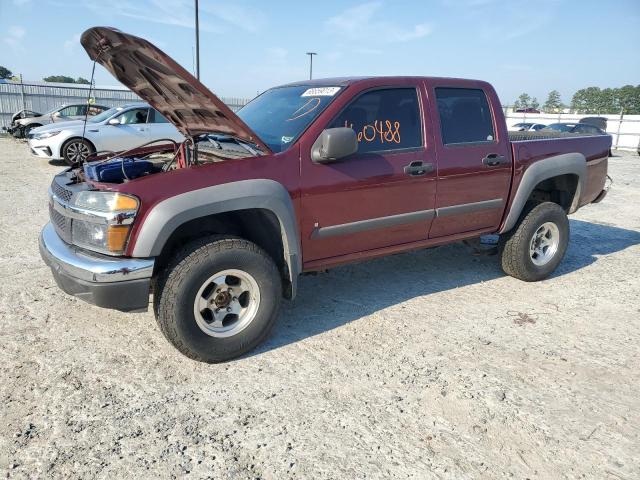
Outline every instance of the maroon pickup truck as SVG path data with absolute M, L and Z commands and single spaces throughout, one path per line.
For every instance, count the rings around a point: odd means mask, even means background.
M 503 271 L 519 280 L 536 281 L 548 277 L 561 262 L 569 241 L 568 214 L 605 196 L 610 136 L 522 134 L 510 139 L 497 95 L 489 83 L 474 80 L 422 77 L 339 78 L 298 82 L 270 89 L 235 113 L 184 69 L 148 41 L 108 28 L 91 28 L 80 39 L 89 55 L 171 121 L 188 139 L 181 145 L 166 143 L 123 153 L 108 153 L 56 175 L 50 188 L 50 221 L 40 235 L 40 251 L 62 290 L 96 305 L 124 311 L 146 310 L 153 292 L 153 309 L 162 333 L 182 354 L 206 362 L 224 361 L 248 351 L 265 339 L 276 319 L 281 298 L 294 298 L 299 274 L 360 260 L 499 233 L 499 250 Z

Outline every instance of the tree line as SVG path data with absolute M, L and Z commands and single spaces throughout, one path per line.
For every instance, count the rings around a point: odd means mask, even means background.
M 82 77 L 75 78 L 63 75 L 52 75 L 52 76 L 43 77 L 43 81 L 48 82 L 68 83 L 83 84 L 90 84 L 90 81 Z M 17 80 L 12 71 L 7 68 L 3 66 L 0 66 L 0 79 L 12 79 Z
M 569 107 L 572 113 L 591 114 L 636 114 L 640 114 L 640 86 L 626 85 L 618 88 L 609 88 L 589 87 L 578 90 L 573 96 L 568 106 L 563 103 L 560 94 L 557 90 L 553 90 L 549 93 L 545 102 L 541 106 L 536 98 L 523 92 L 513 104 L 514 110 L 529 108 L 540 109 L 547 113 L 558 113 Z

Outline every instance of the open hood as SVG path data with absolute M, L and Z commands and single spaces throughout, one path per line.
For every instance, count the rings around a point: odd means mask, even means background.
M 122 83 L 159 111 L 186 136 L 191 136 L 204 133 L 220 133 L 258 144 L 265 153 L 271 152 L 258 136 L 228 107 L 215 95 L 186 70 L 166 54 L 146 40 L 109 27 L 95 27 L 85 31 L 81 37 L 81 43 L 91 59 L 102 65 Z

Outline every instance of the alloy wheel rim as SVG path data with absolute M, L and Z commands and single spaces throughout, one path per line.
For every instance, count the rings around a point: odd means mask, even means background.
M 76 163 L 87 158 L 90 152 L 89 147 L 85 144 L 81 142 L 72 142 L 67 148 L 67 154 L 69 158 L 72 162 Z
M 558 249 L 560 241 L 560 233 L 557 225 L 551 222 L 546 222 L 539 227 L 531 238 L 529 251 L 532 262 L 537 266 L 542 266 L 548 263 L 555 255 Z
M 223 338 L 235 335 L 242 331 L 255 319 L 260 303 L 260 291 L 256 280 L 247 272 L 235 269 L 228 269 L 216 273 L 208 278 L 200 287 L 195 297 L 194 304 L 194 314 L 197 325 L 205 334 L 214 337 Z

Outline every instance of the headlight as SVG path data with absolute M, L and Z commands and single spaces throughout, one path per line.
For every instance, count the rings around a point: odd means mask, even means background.
M 57 130 L 53 131 L 49 131 L 41 133 L 36 133 L 34 137 L 35 139 L 40 140 L 52 137 L 59 134 L 62 130 Z
M 78 246 L 110 255 L 120 255 L 124 252 L 129 235 L 131 226 L 139 205 L 138 198 L 115 192 L 91 191 L 85 191 L 77 194 L 72 206 L 78 209 L 72 223 L 72 243 Z
M 138 201 L 135 197 L 115 192 L 91 191 L 82 191 L 75 197 L 74 205 L 78 207 L 101 212 L 115 212 L 122 211 L 137 210 L 138 206 Z
M 111 225 L 95 223 L 74 219 L 72 226 L 72 243 L 78 246 L 110 255 L 118 255 L 124 252 L 130 229 L 130 225 Z

